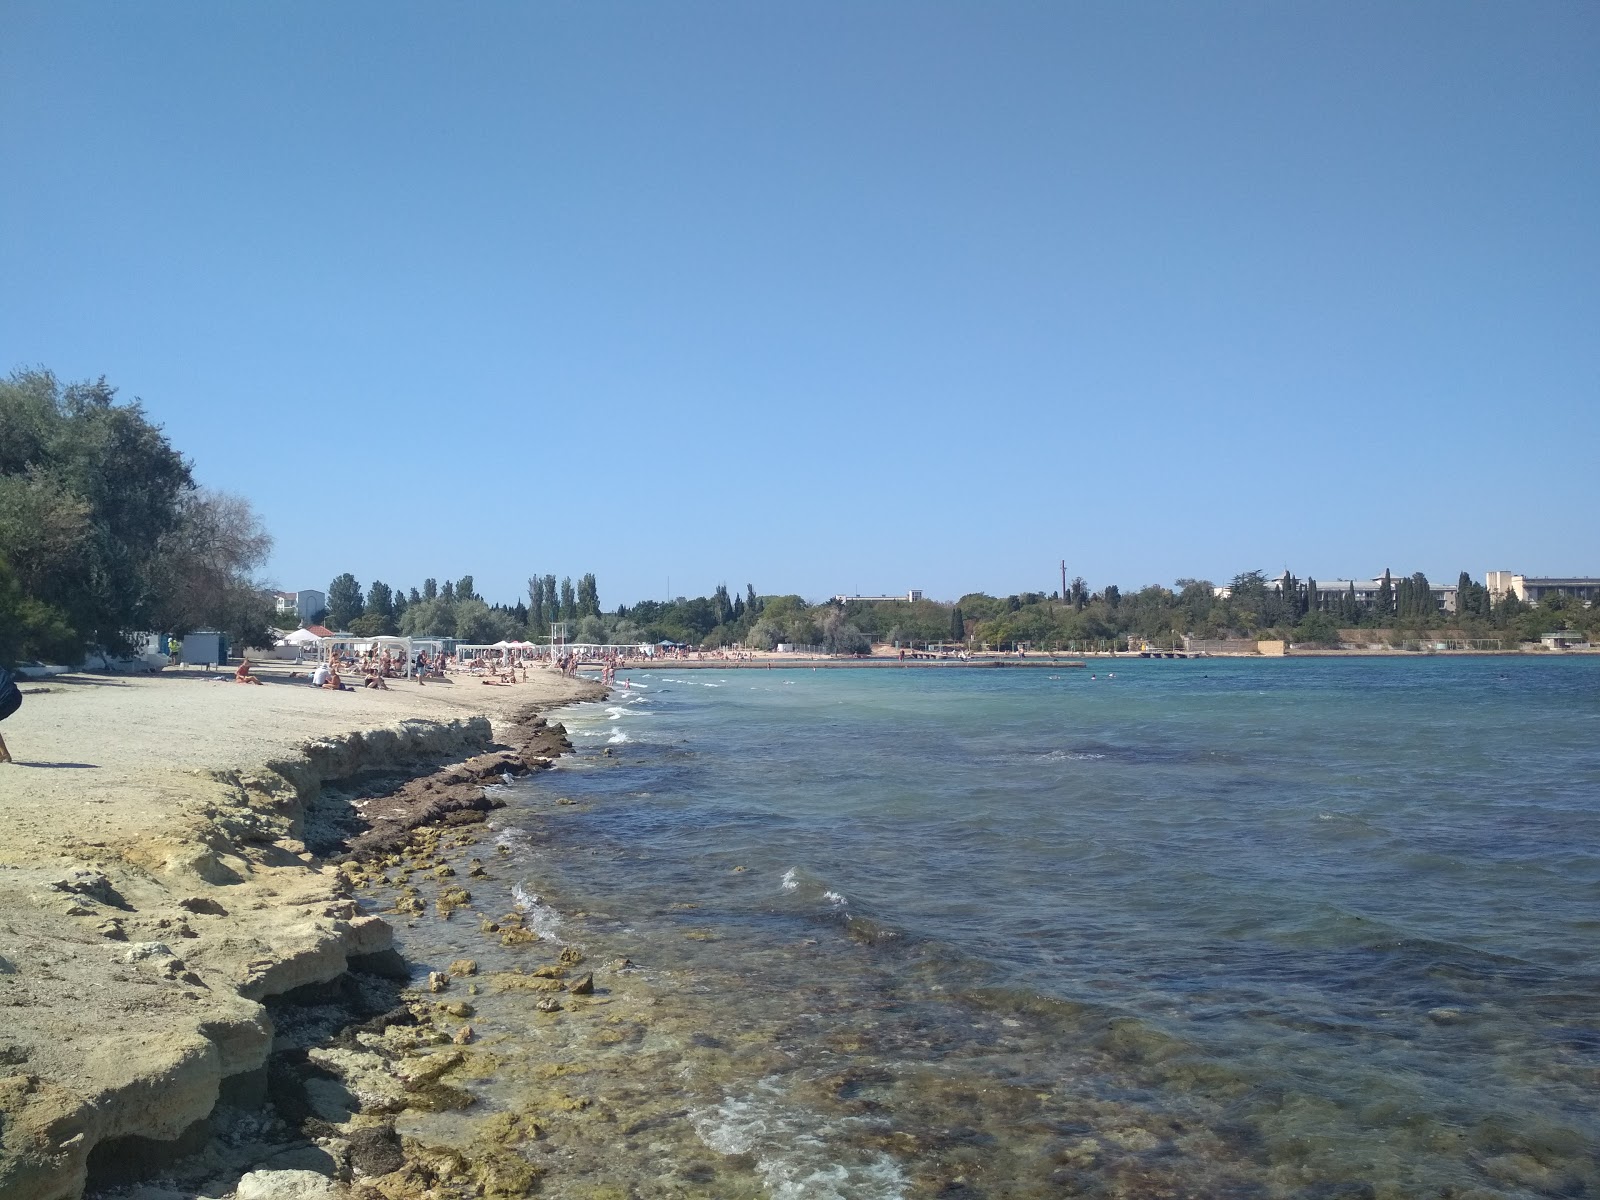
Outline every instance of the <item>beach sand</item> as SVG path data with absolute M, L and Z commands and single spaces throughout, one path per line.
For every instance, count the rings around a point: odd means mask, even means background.
M 438 684 L 391 680 L 389 691 L 327 692 L 289 678 L 290 667 L 267 665 L 259 687 L 238 685 L 227 673 L 185 669 L 144 677 L 74 675 L 24 683 L 24 704 L 2 730 L 16 764 L 0 764 L 0 1046 L 0 1195 L 9 1200 L 47 1200 L 79 1194 L 93 1155 L 95 1170 L 138 1156 L 147 1139 L 173 1139 L 193 1128 L 230 1088 L 261 1088 L 272 1031 L 260 999 L 341 976 L 352 957 L 383 952 L 391 942 L 388 924 L 356 910 L 336 872 L 307 853 L 301 839 L 304 811 L 325 781 L 421 770 L 488 750 L 520 713 L 598 694 L 597 686 L 536 669 L 526 683 L 490 687 L 464 675 Z

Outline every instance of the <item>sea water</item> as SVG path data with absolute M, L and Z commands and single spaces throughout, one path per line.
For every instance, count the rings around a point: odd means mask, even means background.
M 472 1084 L 483 1111 L 539 1112 L 540 1138 L 524 1147 L 550 1195 L 843 1197 L 950 1196 L 1571 1196 L 1600 1194 L 1600 659 L 1098 660 L 1085 669 L 657 670 L 630 673 L 606 701 L 562 712 L 577 749 L 554 769 L 508 787 L 480 854 L 491 870 L 472 887 L 477 909 L 522 911 L 546 944 L 583 952 L 605 1008 L 536 1012 L 538 993 L 485 987 L 475 1024 L 497 1067 Z M 426 968 L 475 952 L 488 972 L 513 968 L 518 951 L 486 949 L 472 925 L 428 918 L 400 931 L 401 946 Z M 415 1116 L 404 1133 L 446 1141 L 464 1118 Z

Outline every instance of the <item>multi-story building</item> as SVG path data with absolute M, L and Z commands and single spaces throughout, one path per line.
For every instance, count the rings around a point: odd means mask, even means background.
M 1353 590 L 1357 605 L 1364 610 L 1372 608 L 1382 587 L 1383 578 L 1351 580 L 1346 579 L 1316 580 L 1315 608 L 1336 611 Z M 1457 612 L 1458 588 L 1456 584 L 1440 585 L 1430 584 L 1430 590 L 1436 606 L 1442 613 L 1453 614 Z M 1282 590 L 1289 575 L 1286 571 L 1283 576 L 1268 581 L 1268 586 Z M 1394 575 L 1391 579 L 1391 589 L 1396 589 L 1402 577 Z
M 920 602 L 923 598 L 923 592 L 919 590 L 910 590 L 906 594 L 889 596 L 881 595 L 877 596 L 849 595 L 840 594 L 832 597 L 832 602 L 841 605 L 854 602 L 884 602 L 888 601 L 903 602 Z
M 1537 604 L 1548 596 L 1560 594 L 1591 604 L 1600 598 L 1600 578 L 1566 577 L 1531 577 L 1506 571 L 1491 571 L 1486 573 L 1486 586 L 1492 599 L 1497 602 L 1509 594 L 1528 604 Z
M 303 624 L 309 623 L 313 618 L 327 610 L 327 593 L 312 589 L 295 592 L 275 592 L 276 612 L 281 615 L 294 615 Z

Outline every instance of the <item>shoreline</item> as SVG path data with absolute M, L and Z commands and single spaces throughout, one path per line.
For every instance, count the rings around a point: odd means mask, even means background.
M 8 1016 L 0 1031 L 0 1194 L 11 1200 L 64 1200 L 81 1194 L 91 1175 L 115 1185 L 124 1165 L 191 1151 L 219 1101 L 261 1099 L 275 1035 L 265 1000 L 343 979 L 352 964 L 392 954 L 392 928 L 351 900 L 347 878 L 306 843 L 325 839 L 323 807 L 371 808 L 375 785 L 398 782 L 375 814 L 391 845 L 425 821 L 471 812 L 482 820 L 484 776 L 546 767 L 565 738 L 538 713 L 605 694 L 600 685 L 537 674 L 529 685 L 479 690 L 448 684 L 362 695 L 318 692 L 268 667 L 264 687 L 237 687 L 196 672 L 137 679 L 71 675 L 24 688 L 24 708 L 6 729 L 20 766 L 0 768 L 0 803 L 7 807 L 12 833 L 0 853 L 0 1002 Z M 150 738 L 150 730 L 205 729 L 186 744 Z M 520 735 L 499 749 L 501 733 Z

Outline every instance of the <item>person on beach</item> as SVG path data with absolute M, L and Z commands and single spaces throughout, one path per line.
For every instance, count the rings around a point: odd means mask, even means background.
M 251 674 L 249 658 L 243 658 L 235 674 L 235 683 L 261 686 L 261 680 Z
M 313 687 L 321 688 L 325 684 L 332 669 L 330 663 L 322 662 L 316 667 L 311 676 L 310 682 Z
M 320 686 L 325 690 L 348 690 L 342 681 L 336 668 L 330 668 L 325 680 Z
M 0 721 L 6 719 L 20 708 L 22 701 L 22 695 L 13 674 L 4 667 L 0 665 Z M 13 760 L 2 736 L 0 738 L 0 763 L 11 763 Z

